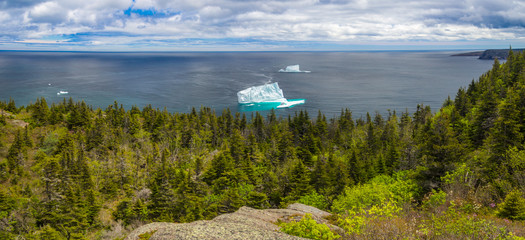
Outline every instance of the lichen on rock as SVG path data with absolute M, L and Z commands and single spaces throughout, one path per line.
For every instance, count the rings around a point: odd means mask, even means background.
M 207 240 L 230 239 L 285 239 L 283 240 L 305 239 L 298 237 L 289 235 L 279 231 L 279 226 L 275 224 L 280 221 L 288 222 L 294 216 L 303 216 L 309 212 L 317 222 L 329 225 L 325 218 L 329 217 L 331 214 L 313 207 L 302 204 L 296 203 L 289 206 L 285 209 L 268 209 L 260 210 L 247 207 L 242 207 L 234 213 L 225 214 L 218 216 L 211 220 L 202 220 L 189 223 L 161 223 L 159 222 L 147 224 L 136 229 L 127 236 L 126 240 L 137 240 L 139 235 L 148 232 L 155 231 L 149 240 L 186 239 L 198 239 Z

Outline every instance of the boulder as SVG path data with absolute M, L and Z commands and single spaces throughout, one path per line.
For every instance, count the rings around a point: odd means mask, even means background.
M 331 214 L 313 207 L 296 203 L 289 206 L 285 209 L 268 209 L 260 210 L 247 207 L 242 207 L 234 213 L 220 215 L 211 220 L 204 220 L 187 223 L 168 223 L 158 222 L 147 224 L 136 229 L 127 236 L 126 240 L 138 240 L 141 234 L 154 232 L 149 240 L 188 239 L 214 240 L 225 239 L 239 240 L 244 239 L 285 239 L 283 240 L 305 239 L 298 237 L 289 235 L 279 231 L 279 227 L 276 223 L 280 221 L 287 222 L 294 220 L 298 220 L 307 213 L 310 213 L 317 222 L 326 224 L 333 228 L 338 228 L 329 225 L 327 219 Z

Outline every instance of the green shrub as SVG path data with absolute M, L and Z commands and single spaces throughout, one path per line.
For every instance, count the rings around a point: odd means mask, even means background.
M 498 217 L 507 218 L 513 220 L 524 220 L 525 218 L 525 199 L 523 199 L 521 191 L 517 190 L 515 190 L 511 192 L 506 196 L 505 200 L 500 207 L 500 209 L 497 214 Z
M 291 235 L 312 239 L 317 239 L 328 240 L 337 239 L 341 237 L 337 234 L 333 233 L 328 226 L 323 224 L 319 224 L 312 218 L 311 214 L 306 214 L 301 220 L 297 222 L 293 221 L 288 223 L 280 223 L 281 231 Z
M 424 239 L 513 239 L 513 236 L 507 231 L 505 227 L 498 227 L 494 222 L 484 219 L 480 219 L 475 216 L 463 214 L 457 211 L 456 206 L 452 201 L 451 204 L 443 214 L 433 214 L 430 218 L 423 221 L 421 225 L 418 226 L 418 232 L 422 233 Z
M 432 193 L 431 194 L 422 204 L 424 209 L 430 209 L 438 207 L 444 204 L 446 201 L 447 194 L 441 190 L 435 191 L 437 190 L 432 189 Z
M 351 209 L 346 212 L 345 217 L 339 220 L 338 223 L 346 232 L 348 234 L 356 234 L 358 235 L 362 233 L 364 228 L 369 222 L 377 219 L 390 220 L 398 216 L 402 208 L 391 202 L 386 202 L 379 205 L 375 205 L 368 209 L 358 208 Z
M 350 188 L 347 187 L 344 191 L 333 203 L 332 210 L 337 213 L 343 213 L 347 210 L 358 208 L 365 209 L 372 206 L 379 205 L 388 202 L 392 202 L 399 206 L 411 202 L 418 192 L 419 188 L 415 182 L 407 177 L 407 172 L 400 172 L 393 177 L 382 175 L 375 177 L 365 184 L 354 186 Z
M 320 194 L 319 194 L 315 191 L 313 191 L 313 192 L 307 195 L 301 197 L 298 201 L 300 203 L 318 208 L 318 209 L 327 210 L 328 206 L 328 202 L 326 201 L 326 197 Z

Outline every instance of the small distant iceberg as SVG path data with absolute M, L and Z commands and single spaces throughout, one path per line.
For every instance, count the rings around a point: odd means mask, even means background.
M 69 93 L 66 91 L 60 91 L 56 94 L 59 95 L 64 95 Z
M 309 73 L 312 71 L 301 71 L 300 69 L 300 65 L 289 65 L 291 66 L 287 66 L 285 69 L 281 69 L 277 72 L 292 73 Z
M 238 103 L 241 105 L 241 109 L 248 111 L 253 110 L 269 110 L 275 108 L 287 108 L 292 107 L 296 105 L 305 103 L 305 99 L 291 99 L 289 100 L 285 98 L 282 89 L 280 89 L 277 82 L 273 83 L 267 84 L 252 87 L 242 90 L 237 93 L 238 99 Z

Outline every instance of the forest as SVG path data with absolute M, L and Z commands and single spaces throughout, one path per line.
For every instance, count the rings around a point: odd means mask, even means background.
M 26 106 L 18 106 L 13 99 L 0 103 L 0 239 L 123 239 L 130 230 L 150 222 L 189 222 L 235 211 L 242 206 L 257 208 L 281 208 L 297 201 L 334 213 L 332 222 L 343 229 L 343 233 L 326 230 L 312 239 L 525 239 L 525 54 L 511 51 L 503 64 L 496 59 L 491 70 L 457 91 L 456 97 L 447 97 L 440 109 L 434 110 L 420 104 L 414 113 L 390 111 L 384 116 L 377 113 L 355 119 L 350 109 L 343 109 L 338 116 L 327 118 L 322 112 L 312 113 L 301 110 L 290 116 L 279 116 L 272 110 L 263 116 L 260 112 L 232 113 L 228 108 L 219 113 L 208 107 L 194 108 L 190 113 L 174 113 L 148 106 L 141 109 L 135 106 L 128 109 L 116 102 L 105 109 L 94 108 L 81 101 L 69 99 L 49 104 L 43 97 Z M 302 237 L 300 231 L 283 226 L 283 230 Z

